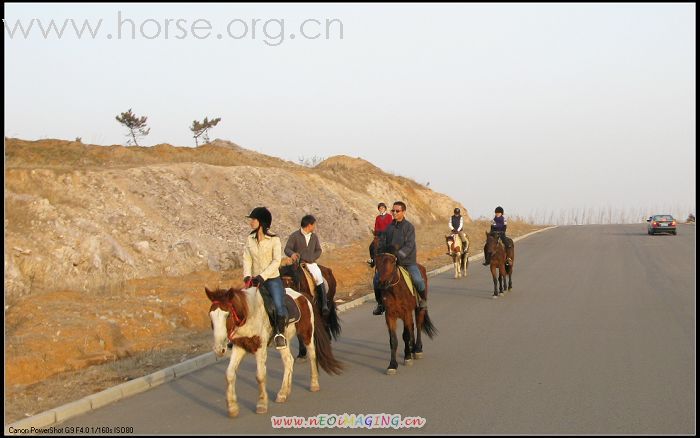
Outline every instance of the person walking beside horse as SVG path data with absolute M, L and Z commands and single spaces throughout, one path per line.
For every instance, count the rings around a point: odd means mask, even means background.
M 404 267 L 409 273 L 412 281 L 419 295 L 419 309 L 427 309 L 426 285 L 416 260 L 417 249 L 414 226 L 405 218 L 406 204 L 400 201 L 396 201 L 393 206 L 391 211 L 394 219 L 385 232 L 380 247 L 383 251 L 391 253 L 396 256 L 398 265 Z M 374 278 L 373 284 L 375 292 L 375 298 L 378 304 L 372 314 L 379 315 L 385 311 L 381 293 L 379 286 L 379 272 L 377 271 Z
M 304 263 L 309 272 L 313 278 L 316 286 L 316 297 L 321 305 L 321 312 L 324 317 L 328 316 L 330 312 L 327 301 L 328 291 L 328 285 L 315 261 L 322 255 L 322 250 L 319 239 L 315 232 L 316 218 L 311 215 L 305 215 L 301 221 L 301 228 L 290 235 L 287 241 L 284 252 L 289 257 L 296 263 Z

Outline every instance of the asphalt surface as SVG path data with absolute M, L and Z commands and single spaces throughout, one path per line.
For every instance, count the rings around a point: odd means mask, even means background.
M 255 415 L 257 392 L 254 357 L 245 358 L 238 373 L 237 394 L 241 409 L 238 419 L 227 418 L 225 396 L 226 360 L 56 426 L 125 426 L 140 434 L 347 434 L 351 433 L 492 434 L 691 434 L 695 432 L 695 226 L 679 226 L 678 235 L 647 236 L 645 224 L 633 225 L 560 227 L 517 242 L 512 293 L 493 301 L 490 272 L 478 262 L 471 262 L 467 279 L 452 280 L 450 271 L 430 280 L 429 315 L 440 332 L 434 340 L 424 338 L 425 357 L 406 368 L 400 364 L 397 376 L 384 375 L 389 362 L 389 343 L 384 318 L 371 315 L 373 305 L 369 303 L 342 314 L 343 336 L 334 346 L 335 355 L 347 365 L 343 376 L 320 375 L 321 392 L 309 393 L 309 364 L 295 365 L 293 390 L 287 404 L 273 402 L 282 380 L 280 355 L 271 349 L 268 359 L 269 414 Z M 271 424 L 271 416 L 310 416 L 353 414 L 395 414 L 426 419 L 423 427 L 415 429 L 274 429 Z

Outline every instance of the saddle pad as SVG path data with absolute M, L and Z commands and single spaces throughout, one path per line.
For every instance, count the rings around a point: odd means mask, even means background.
M 285 293 L 284 303 L 287 309 L 288 319 L 288 324 L 296 323 L 300 320 L 301 316 L 301 312 L 297 302 L 289 295 Z
M 297 303 L 293 298 L 285 293 L 284 300 L 284 304 L 287 310 L 288 318 L 287 324 L 299 322 L 301 315 L 301 313 Z M 274 327 L 275 323 L 275 319 L 276 309 L 270 293 L 265 287 L 260 287 L 259 290 L 264 302 L 266 312 L 270 320 L 270 324 Z
M 307 281 L 308 287 L 313 297 L 314 294 L 315 286 L 315 282 L 312 276 L 305 263 L 302 263 L 301 266 L 302 266 L 302 270 Z
M 398 266 L 399 270 L 404 278 L 405 282 L 409 285 L 409 289 L 412 294 L 416 299 L 416 302 L 418 302 L 418 295 L 416 292 L 415 287 L 411 278 L 410 274 L 407 269 L 401 266 Z

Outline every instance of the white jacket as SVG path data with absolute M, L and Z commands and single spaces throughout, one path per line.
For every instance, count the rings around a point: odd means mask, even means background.
M 282 257 L 281 242 L 279 236 L 272 236 L 264 235 L 262 240 L 258 242 L 254 234 L 249 235 L 244 248 L 243 257 L 243 277 L 253 277 L 260 275 L 264 280 L 279 277 L 279 269 Z

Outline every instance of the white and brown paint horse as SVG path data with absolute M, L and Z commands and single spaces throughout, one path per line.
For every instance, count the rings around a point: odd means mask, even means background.
M 240 363 L 247 352 L 255 355 L 257 367 L 256 379 L 258 383 L 259 391 L 256 413 L 266 413 L 268 409 L 268 398 L 266 388 L 266 370 L 267 350 L 273 331 L 260 294 L 257 288 L 219 290 L 211 291 L 205 287 L 206 294 L 211 302 L 209 313 L 212 324 L 214 339 L 213 350 L 219 358 L 225 354 L 228 342 L 233 342 L 233 347 L 229 365 L 226 371 L 227 387 L 226 396 L 229 417 L 235 417 L 240 413 L 235 391 L 236 373 Z M 287 325 L 284 334 L 288 341 L 298 334 L 307 349 L 311 365 L 311 381 L 310 390 L 314 392 L 319 391 L 318 372 L 318 364 L 329 374 L 340 374 L 344 366 L 334 358 L 328 334 L 321 324 L 315 325 L 315 319 L 320 318 L 307 298 L 291 289 L 286 289 L 286 293 L 295 300 L 300 310 L 300 320 L 295 323 Z M 294 360 L 288 346 L 280 350 L 284 368 L 282 385 L 275 401 L 283 404 L 288 398 L 291 391 Z
M 455 271 L 454 278 L 467 277 L 468 257 L 468 241 L 467 244 L 467 248 L 462 249 L 462 241 L 458 234 L 450 234 L 445 237 L 449 255 L 451 256 L 454 264 Z

